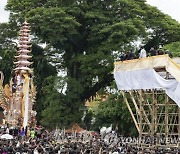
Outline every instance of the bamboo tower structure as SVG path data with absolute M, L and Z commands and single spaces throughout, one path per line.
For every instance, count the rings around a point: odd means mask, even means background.
M 5 123 L 6 123 L 12 126 L 18 126 L 23 127 L 30 126 L 35 124 L 35 121 L 36 111 L 33 110 L 33 105 L 35 101 L 36 94 L 36 90 L 34 85 L 33 82 L 33 70 L 29 66 L 33 63 L 29 61 L 32 56 L 29 55 L 31 46 L 30 43 L 30 27 L 26 20 L 22 25 L 20 32 L 18 49 L 17 53 L 18 55 L 14 57 L 18 60 L 17 61 L 13 63 L 15 64 L 15 68 L 13 71 L 14 75 L 10 82 L 10 85 L 5 85 L 4 90 L 5 101 L 1 101 L 3 105 L 4 113 Z
M 156 56 L 144 58 L 140 60 L 139 59 L 120 62 L 115 63 L 115 79 L 118 87 L 123 97 L 134 123 L 139 134 L 139 146 L 149 148 L 165 147 L 166 148 L 173 147 L 175 148 L 180 147 L 180 108 L 179 104 L 180 100 L 179 98 L 180 94 L 179 84 L 180 78 L 180 65 L 176 63 L 166 55 Z M 159 85 L 153 88 L 149 88 L 149 84 L 157 84 L 156 81 L 151 81 L 152 79 L 156 80 L 157 78 L 168 85 L 164 84 L 161 88 Z M 138 80 L 140 76 L 144 76 L 147 72 L 145 71 L 150 71 L 154 72 L 155 76 L 153 79 L 151 76 L 145 76 L 143 80 Z M 132 86 L 130 89 L 126 84 L 123 88 L 124 81 L 127 85 L 129 81 Z M 131 75 L 136 74 L 134 77 L 126 74 L 131 72 L 132 71 Z M 172 94 L 167 90 L 172 89 Z M 170 87 L 168 83 L 173 83 Z M 139 86 L 141 88 L 135 88 Z

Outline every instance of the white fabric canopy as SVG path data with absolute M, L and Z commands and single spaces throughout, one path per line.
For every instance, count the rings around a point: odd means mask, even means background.
M 174 79 L 172 80 L 166 80 L 159 75 L 154 69 L 145 69 L 141 70 L 126 71 L 122 71 L 114 72 L 114 74 L 115 80 L 119 90 L 135 90 L 144 89 L 142 90 L 151 89 L 163 89 L 170 98 L 176 102 L 179 107 L 180 107 L 180 82 Z
M 179 65 L 172 60 L 168 55 L 160 55 L 158 56 L 153 56 L 145 58 L 130 60 L 125 61 L 115 62 L 115 65 L 114 72 L 124 71 L 128 71 L 143 70 L 148 69 L 161 68 L 161 67 L 166 69 L 176 80 L 180 82 L 180 65 Z
M 160 55 L 156 56 L 153 56 L 145 58 L 130 60 L 125 61 L 115 62 L 114 74 L 115 80 L 119 90 L 135 90 L 144 89 L 142 90 L 151 89 L 160 89 L 165 90 L 166 94 L 173 100 L 176 102 L 179 107 L 180 107 L 180 65 L 176 63 L 178 62 L 172 60 L 168 55 Z M 168 72 L 176 79 L 169 79 L 167 80 L 162 77 L 154 70 L 156 68 L 165 68 L 167 72 Z

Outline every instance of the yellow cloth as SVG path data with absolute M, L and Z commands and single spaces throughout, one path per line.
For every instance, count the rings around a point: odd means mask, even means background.
M 26 94 L 28 90 L 29 86 L 28 88 L 29 83 L 28 85 L 29 79 L 28 74 L 23 74 L 23 75 L 25 79 L 23 86 L 23 94 L 22 107 L 22 116 L 24 119 L 24 115 L 25 105 L 24 106 Z
M 29 76 L 26 72 L 26 74 L 23 74 L 23 75 L 25 79 L 23 86 L 23 91 L 24 97 L 23 95 L 22 109 L 23 113 L 22 111 L 23 115 L 23 120 L 24 118 L 23 123 L 23 127 L 25 128 L 28 124 L 28 119 L 29 105 Z
M 6 84 L 4 88 L 4 89 L 6 96 L 10 98 L 11 94 L 10 88 L 8 84 Z
M 36 87 L 34 86 L 33 79 L 31 79 L 31 90 L 34 96 L 36 95 Z

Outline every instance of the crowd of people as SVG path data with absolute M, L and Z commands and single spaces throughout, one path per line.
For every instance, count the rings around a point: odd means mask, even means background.
M 126 139 L 128 138 L 123 138 L 113 131 L 108 133 L 100 134 L 102 133 L 94 133 L 86 131 L 79 133 L 74 132 L 68 133 L 64 130 L 47 131 L 47 130 L 41 127 L 37 127 L 31 130 L 35 132 L 33 136 L 30 132 L 29 137 L 27 132 L 22 134 L 22 128 L 18 134 L 13 134 L 13 139 L 0 139 L 0 153 L 5 154 L 128 154 L 126 153 L 133 154 L 149 154 L 153 153 L 159 154 L 157 153 L 170 154 L 177 154 L 180 150 L 180 149 L 176 148 L 148 148 L 146 149 L 139 146 L 138 142 L 133 144 L 132 140 Z M 1 128 L 1 134 L 8 133 L 7 129 Z M 11 130 L 9 133 L 14 131 Z
M 155 56 L 159 55 L 168 54 L 170 58 L 172 58 L 172 54 L 169 50 L 163 51 L 163 49 L 164 48 L 160 47 L 157 49 L 156 50 L 153 46 L 149 51 L 146 51 L 144 47 L 141 47 L 138 53 L 136 55 L 136 53 L 132 51 L 128 51 L 124 53 L 121 54 L 120 59 L 121 61 L 128 60 L 136 59 L 140 58 L 144 58 L 150 56 Z

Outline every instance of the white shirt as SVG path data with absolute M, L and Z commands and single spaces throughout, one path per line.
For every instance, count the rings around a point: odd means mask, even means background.
M 6 134 L 9 134 L 9 128 L 6 128 Z
M 141 49 L 140 53 L 139 58 L 145 58 L 147 56 L 146 51 L 144 48 L 142 49 Z

